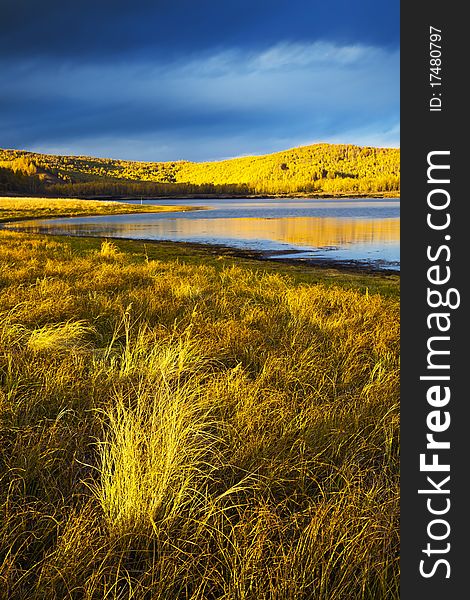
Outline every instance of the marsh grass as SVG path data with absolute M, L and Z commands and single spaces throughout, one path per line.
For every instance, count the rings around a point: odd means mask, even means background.
M 45 351 L 57 351 L 70 349 L 81 346 L 84 342 L 86 334 L 93 330 L 82 321 L 71 321 L 73 322 L 60 323 L 49 325 L 45 325 L 31 331 L 27 344 L 28 348 L 36 352 Z
M 363 277 L 357 290 L 334 284 L 340 278 L 316 273 L 316 283 L 236 262 L 194 262 L 169 258 L 161 246 L 143 254 L 124 242 L 82 242 L 0 232 L 0 288 L 1 526 L 0 596 L 10 599 L 113 599 L 340 600 L 398 598 L 398 345 L 398 299 L 369 291 L 380 286 L 377 279 Z

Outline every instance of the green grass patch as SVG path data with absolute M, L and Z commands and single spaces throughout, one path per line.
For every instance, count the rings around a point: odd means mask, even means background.
M 265 273 L 276 274 L 289 277 L 294 284 L 321 284 L 325 286 L 339 286 L 349 289 L 355 289 L 363 293 L 380 294 L 387 297 L 399 298 L 400 290 L 400 277 L 397 273 L 375 272 L 368 272 L 359 269 L 337 268 L 291 263 L 279 260 L 265 260 L 255 253 L 243 252 L 228 248 L 180 242 L 148 241 L 114 239 L 113 243 L 125 253 L 130 262 L 140 263 L 152 260 L 175 261 L 194 266 L 203 265 L 212 267 L 218 272 L 228 267 L 235 266 Z M 100 249 L 103 239 L 90 237 L 71 237 L 66 240 L 75 253 L 86 252 Z M 65 240 L 63 236 L 50 236 L 57 241 Z

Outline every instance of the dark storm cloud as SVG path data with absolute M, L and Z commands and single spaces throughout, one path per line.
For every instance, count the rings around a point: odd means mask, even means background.
M 195 1 L 127 2 L 30 2 L 5 2 L 2 22 L 3 34 L 0 38 L 0 70 L 4 84 L 0 98 L 0 146 L 24 148 L 47 152 L 91 154 L 148 160 L 207 159 L 251 153 L 267 152 L 314 141 L 337 141 L 391 145 L 398 145 L 398 46 L 397 3 L 354 3 L 335 0 L 334 6 L 305 0 L 234 2 Z
M 309 41 L 317 39 L 333 39 L 342 43 L 358 42 L 383 46 L 398 45 L 399 2 L 395 1 L 381 2 L 374 0 L 334 0 L 329 2 L 310 0 L 168 0 L 81 0 L 77 1 L 51 0 L 3 0 L 0 30 L 0 51 L 3 56 L 48 56 L 58 60 L 73 58 L 80 60 L 90 57 L 101 58 L 144 54 L 151 58 L 161 58 L 215 48 L 238 46 L 256 48 L 272 45 L 281 40 Z

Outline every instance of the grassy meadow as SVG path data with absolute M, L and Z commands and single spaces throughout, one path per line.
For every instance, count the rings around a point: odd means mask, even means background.
M 0 231 L 0 378 L 1 442 L 0 597 L 10 599 L 321 600 L 398 599 L 399 428 L 399 315 L 398 278 L 265 263 L 178 245 L 51 237 Z
M 144 206 L 112 201 L 86 200 L 67 198 L 8 197 L 0 197 L 0 222 L 15 221 L 30 219 L 52 218 L 81 216 L 126 214 L 140 212 L 150 213 L 155 212 L 165 212 L 179 210 L 195 210 L 190 207 L 175 207 L 151 205 Z

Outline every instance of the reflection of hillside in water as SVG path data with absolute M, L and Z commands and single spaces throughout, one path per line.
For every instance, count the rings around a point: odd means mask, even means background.
M 225 240 L 234 239 L 257 240 L 273 240 L 290 244 L 314 247 L 339 246 L 360 243 L 398 243 L 400 235 L 400 218 L 378 219 L 365 219 L 301 217 L 274 219 L 250 218 L 210 219 L 156 219 L 149 222 L 116 221 L 105 223 L 28 223 L 28 230 L 73 233 L 80 235 L 113 235 L 121 237 L 156 239 L 215 238 L 221 243 Z
M 262 239 L 267 238 L 292 244 L 319 247 L 359 243 L 386 242 L 399 242 L 400 223 L 399 219 L 355 219 L 304 217 L 296 217 L 294 218 L 272 219 L 237 219 L 235 223 L 223 223 L 224 231 L 228 238 L 235 232 L 237 237 Z

